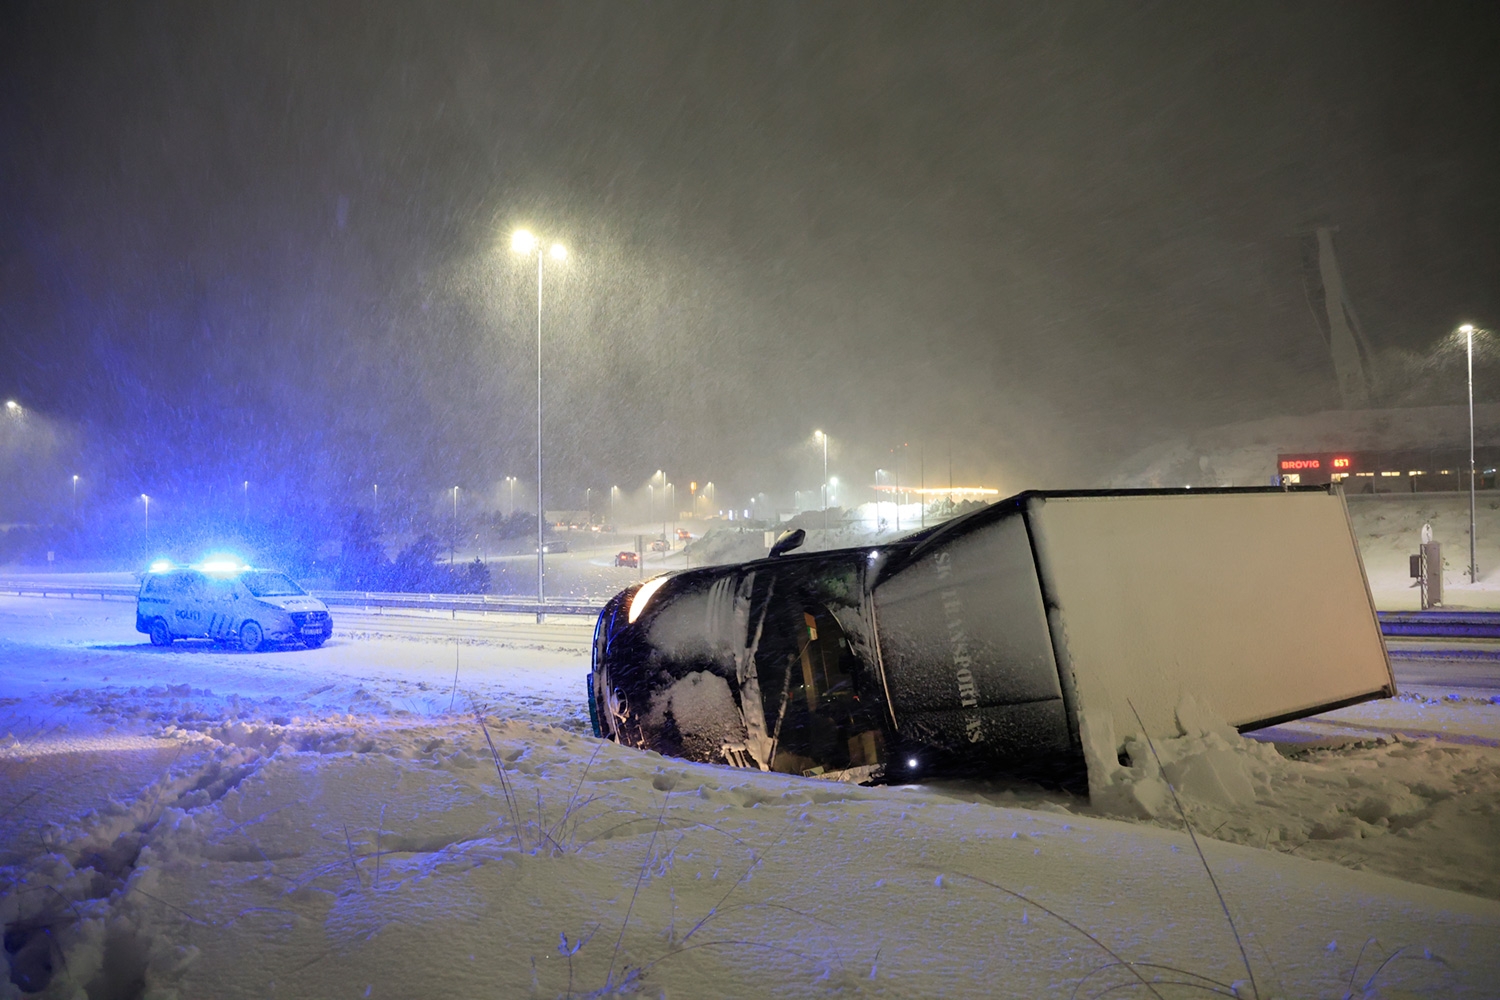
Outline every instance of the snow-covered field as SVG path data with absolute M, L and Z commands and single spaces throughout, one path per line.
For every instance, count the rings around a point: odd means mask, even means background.
M 158 651 L 133 630 L 133 602 L 0 598 L 0 911 L 10 972 L 0 997 L 552 997 L 634 993 L 649 997 L 1258 995 L 1262 997 L 1497 996 L 1500 986 L 1500 706 L 1490 703 L 1495 660 L 1397 663 L 1406 696 L 1280 727 L 1269 742 L 1246 739 L 1183 710 L 1183 736 L 1156 746 L 1243 942 L 1243 954 L 1149 748 L 1132 745 L 1108 795 L 1093 803 L 1039 788 L 968 783 L 871 789 L 687 763 L 592 740 L 581 695 L 591 621 L 340 615 L 327 647 L 240 655 L 186 642 Z
M 1478 581 L 1471 584 L 1468 578 L 1469 552 L 1469 498 L 1466 494 L 1442 493 L 1348 497 L 1350 512 L 1377 607 L 1386 610 L 1416 610 L 1419 605 L 1419 592 L 1409 574 L 1409 556 L 1417 552 L 1423 524 L 1431 524 L 1435 541 L 1441 542 L 1444 567 L 1444 607 L 1500 610 L 1500 497 L 1490 493 L 1478 493 L 1475 514 Z

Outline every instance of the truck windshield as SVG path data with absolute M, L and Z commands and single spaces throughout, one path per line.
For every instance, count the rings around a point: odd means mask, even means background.
M 240 578 L 251 594 L 258 597 L 303 596 L 306 592 L 287 576 L 281 573 L 259 571 L 243 573 Z

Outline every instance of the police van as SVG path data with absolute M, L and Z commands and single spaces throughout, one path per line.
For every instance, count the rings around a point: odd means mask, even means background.
M 251 652 L 272 644 L 296 641 L 317 649 L 332 635 L 332 621 L 327 606 L 284 574 L 217 560 L 190 567 L 156 563 L 144 578 L 138 596 L 136 631 L 149 635 L 152 645 L 167 646 L 178 638 L 207 638 Z

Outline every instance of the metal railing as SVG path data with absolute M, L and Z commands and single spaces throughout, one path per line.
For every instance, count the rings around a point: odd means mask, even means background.
M 472 594 L 425 594 L 337 591 L 310 591 L 330 606 L 490 612 L 507 613 L 537 613 L 539 606 L 535 596 Z M 581 598 L 549 597 L 539 605 L 544 614 L 596 615 L 604 608 L 604 602 Z
M 63 581 L 52 581 L 40 579 L 0 580 L 0 594 L 20 596 L 63 597 L 89 597 L 125 599 L 134 599 L 139 589 L 139 585 L 98 583 L 76 584 Z
M 472 594 L 396 593 L 316 590 L 309 592 L 331 607 L 425 610 L 535 614 L 539 610 L 535 596 Z M 0 579 L 0 595 L 133 600 L 139 591 L 139 585 L 120 583 L 79 583 L 34 578 L 30 579 Z M 539 608 L 545 614 L 597 616 L 605 602 L 586 598 L 549 597 Z
M 515 595 L 408 593 L 317 590 L 309 592 L 331 607 L 510 613 L 535 614 L 539 608 L 535 596 Z M 1500 638 L 1500 612 L 1445 610 L 1430 610 L 1421 612 L 1379 611 L 1381 630 L 1388 637 L 1440 638 L 1445 637 Z M 134 600 L 139 588 L 137 584 L 77 583 L 42 578 L 0 579 L 0 595 Z M 541 607 L 544 614 L 596 616 L 605 604 L 595 598 L 548 598 Z
M 1432 609 L 1418 612 L 1378 612 L 1382 633 L 1388 637 L 1441 638 L 1500 638 L 1500 612 Z

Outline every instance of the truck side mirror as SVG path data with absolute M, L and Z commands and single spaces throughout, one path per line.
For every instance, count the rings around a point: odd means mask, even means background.
M 770 549 L 769 557 L 777 557 L 800 547 L 805 542 L 806 534 L 804 529 L 800 528 L 783 532 Z

